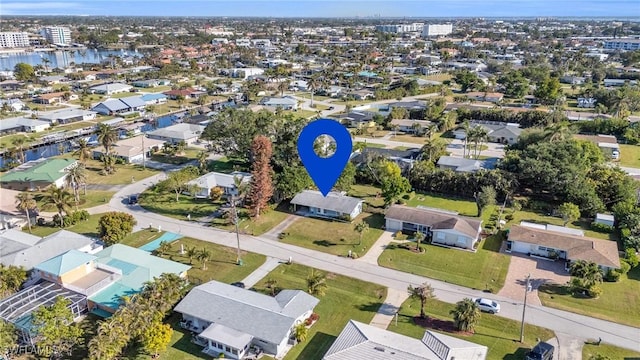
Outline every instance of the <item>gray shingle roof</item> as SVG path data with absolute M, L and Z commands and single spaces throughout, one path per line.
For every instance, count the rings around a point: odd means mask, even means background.
M 290 202 L 292 204 L 325 209 L 342 213 L 351 214 L 358 205 L 364 201 L 362 199 L 351 197 L 334 192 L 329 193 L 325 198 L 319 191 L 309 190 L 304 190 L 296 195 Z
M 236 176 L 240 178 L 242 183 L 248 183 L 251 179 L 251 174 L 242 172 L 232 172 L 231 174 L 227 174 L 215 172 L 210 172 L 196 179 L 189 181 L 188 184 L 195 184 L 202 188 L 212 188 L 217 186 L 229 188 L 235 188 L 235 178 Z
M 168 127 L 155 130 L 148 133 L 151 136 L 156 136 L 166 138 L 182 140 L 186 140 L 200 136 L 204 130 L 205 126 L 193 124 L 184 123 L 180 123 Z
M 457 231 L 473 238 L 478 237 L 481 221 L 465 217 L 448 214 L 430 210 L 397 205 L 392 205 L 387 211 L 385 218 L 401 221 L 414 224 L 419 224 L 429 226 L 434 229 L 443 230 L 449 229 Z
M 322 359 L 329 360 L 386 360 L 390 359 L 399 360 L 434 360 L 449 359 L 449 355 L 453 355 L 456 349 L 466 349 L 465 354 L 469 354 L 468 349 L 475 353 L 473 359 L 485 359 L 487 348 L 481 345 L 440 334 L 427 331 L 422 340 L 416 339 L 355 321 L 350 320 Z
M 178 312 L 221 325 L 266 341 L 278 344 L 285 338 L 294 324 L 295 320 L 306 312 L 313 309 L 318 303 L 318 299 L 299 290 L 284 290 L 278 296 L 274 297 L 215 281 L 212 281 L 196 287 L 190 291 L 174 310 Z
M 456 172 L 472 172 L 477 171 L 481 169 L 493 169 L 495 166 L 495 162 L 492 161 L 478 160 L 464 158 L 449 156 L 441 156 L 437 162 L 437 165 L 442 166 L 450 167 L 454 167 Z

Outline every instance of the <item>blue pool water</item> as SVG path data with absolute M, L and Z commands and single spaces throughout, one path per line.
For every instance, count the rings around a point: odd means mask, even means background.
M 140 247 L 141 250 L 145 250 L 146 251 L 151 252 L 155 250 L 159 247 L 161 242 L 165 241 L 166 242 L 171 242 L 176 240 L 182 237 L 182 235 L 170 232 L 165 232 L 164 234 L 157 239 L 144 245 Z

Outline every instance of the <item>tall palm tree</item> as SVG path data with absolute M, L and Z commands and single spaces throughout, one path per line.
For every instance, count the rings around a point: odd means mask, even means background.
M 86 185 L 87 175 L 86 169 L 84 163 L 80 163 L 76 166 L 70 168 L 66 170 L 67 175 L 65 179 L 66 186 L 73 188 L 74 197 L 77 207 L 79 200 L 79 194 L 78 190 L 81 185 Z M 85 195 L 86 193 L 86 187 L 85 189 Z
M 98 140 L 103 146 L 105 150 L 105 155 L 109 154 L 112 146 L 116 142 L 118 137 L 117 130 L 110 126 L 103 123 L 98 123 Z
M 544 136 L 546 140 L 553 142 L 557 141 L 561 141 L 569 139 L 573 134 L 573 129 L 571 128 L 569 123 L 567 121 L 553 124 L 545 129 Z
M 356 232 L 360 233 L 359 234 L 359 241 L 358 245 L 361 245 L 363 236 L 369 229 L 369 225 L 367 222 L 363 221 L 357 223 L 354 228 Z
M 469 138 L 474 144 L 474 156 L 477 160 L 481 152 L 481 145 L 487 141 L 489 132 L 488 129 L 482 126 L 474 126 L 470 131 Z M 479 144 L 480 146 L 480 152 L 479 149 Z
M 450 311 L 450 314 L 453 315 L 455 324 L 459 331 L 473 331 L 475 326 L 479 320 L 481 316 L 481 312 L 477 305 L 473 300 L 468 298 L 464 298 L 463 300 L 456 303 L 456 307 Z
M 21 163 L 24 163 L 25 161 L 24 146 L 25 148 L 26 139 L 23 137 L 17 137 L 10 142 L 15 146 L 15 150 Z
M 307 81 L 307 87 L 310 91 L 310 95 L 311 97 L 310 101 L 310 105 L 313 109 L 314 105 L 314 94 L 318 87 L 318 79 L 314 76 L 313 76 L 308 80 Z
M 37 204 L 35 200 L 31 194 L 26 192 L 22 192 L 16 196 L 16 205 L 18 210 L 24 211 L 27 218 L 28 223 L 28 227 L 30 234 L 32 231 L 31 227 L 30 212 L 31 210 L 35 210 L 37 208 Z
M 432 139 L 427 139 L 425 143 L 421 149 L 421 158 L 435 163 L 440 157 L 446 154 L 446 150 L 448 143 L 444 139 L 440 138 L 436 138 Z
M 202 270 L 206 270 L 206 264 L 210 258 L 211 257 L 211 253 L 208 249 L 204 248 L 197 254 L 198 260 L 202 261 Z
M 85 163 L 86 161 L 87 160 L 91 158 L 91 150 L 89 145 L 86 139 L 81 139 L 79 140 L 78 141 L 78 148 L 73 154 L 74 156 L 78 156 L 79 160 L 81 163 Z
M 462 127 L 464 130 L 465 134 L 463 150 L 463 158 L 466 158 L 466 153 L 468 149 L 468 145 L 471 129 L 470 123 L 466 120 L 462 123 Z
M 324 273 L 316 272 L 313 268 L 307 278 L 307 286 L 309 294 L 319 296 L 323 296 L 326 292 L 328 286 L 326 283 L 326 277 Z
M 409 286 L 408 289 L 409 296 L 414 299 L 418 299 L 421 305 L 420 310 L 420 317 L 424 319 L 426 315 L 424 310 L 425 304 L 428 300 L 433 299 L 436 297 L 433 289 L 430 284 L 425 282 L 421 285 L 416 287 Z
M 115 173 L 116 169 L 116 166 L 115 168 L 117 158 L 113 155 L 104 155 L 100 158 L 103 164 L 103 170 L 105 174 L 111 174 Z
M 280 92 L 280 95 L 281 97 L 284 96 L 284 91 L 286 91 L 287 90 L 289 86 L 289 82 L 287 81 L 281 81 L 278 85 L 278 87 L 277 87 Z
M 49 191 L 45 194 L 44 199 L 44 203 L 48 205 L 53 205 L 57 210 L 60 220 L 60 227 L 64 227 L 63 216 L 63 212 L 69 214 L 72 206 L 73 200 L 73 195 L 64 188 L 59 188 L 52 186 Z

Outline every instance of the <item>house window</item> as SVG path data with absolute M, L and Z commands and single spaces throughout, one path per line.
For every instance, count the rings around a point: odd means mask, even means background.
M 466 244 L 466 238 L 462 236 L 458 236 L 457 241 L 460 244 Z
M 231 353 L 231 348 L 228 346 L 226 346 L 225 349 L 225 351 L 229 353 L 230 351 Z
M 217 344 L 217 348 L 222 349 L 223 349 L 223 345 L 219 343 Z
M 231 353 L 235 355 L 239 354 L 237 353 L 239 352 L 235 349 L 232 349 Z
M 539 245 L 538 250 L 543 251 L 552 250 L 545 247 L 541 246 L 540 246 Z
M 437 232 L 437 239 L 444 240 L 446 236 L 446 234 L 441 232 Z

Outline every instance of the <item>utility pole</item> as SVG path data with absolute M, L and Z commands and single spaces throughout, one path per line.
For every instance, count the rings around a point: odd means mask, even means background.
M 235 196 L 231 196 L 231 201 L 233 221 L 235 225 L 236 236 L 237 240 L 237 257 L 236 264 L 238 265 L 242 265 L 241 254 L 240 246 L 239 229 L 239 219 L 236 206 L 236 200 Z
M 524 301 L 523 309 L 522 313 L 522 317 L 520 333 L 520 343 L 524 343 L 524 333 L 525 315 L 527 300 L 527 295 L 529 291 L 530 285 L 530 274 L 528 274 L 526 280 L 525 288 Z

